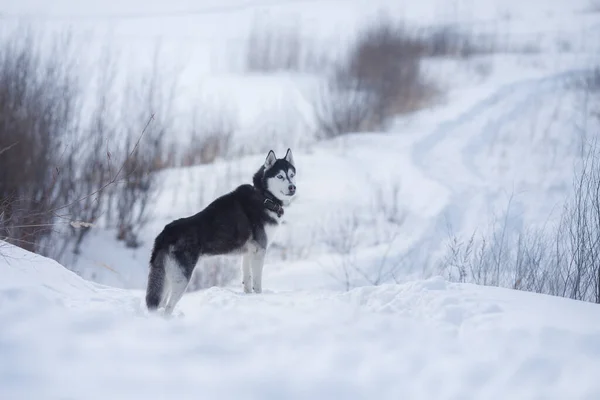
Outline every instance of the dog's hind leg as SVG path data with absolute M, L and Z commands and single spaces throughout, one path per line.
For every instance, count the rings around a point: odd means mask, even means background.
M 252 271 L 253 289 L 255 293 L 262 293 L 262 274 L 264 262 L 266 251 L 263 249 L 259 249 L 257 252 L 250 255 L 252 267 Z
M 171 287 L 170 276 L 167 274 L 165 274 L 164 284 L 163 289 L 161 300 L 159 306 L 159 308 L 165 308 L 171 294 Z
M 242 282 L 244 293 L 252 293 L 252 288 L 251 272 L 252 258 L 253 254 L 247 253 L 242 255 Z
M 186 291 L 189 281 L 191 275 L 186 272 L 185 266 L 183 266 L 172 256 L 167 258 L 166 269 L 170 290 L 170 295 L 165 306 L 165 315 L 171 315 L 176 305 L 180 300 Z
M 152 254 L 150 264 L 150 268 L 147 285 L 146 294 L 146 304 L 149 311 L 151 312 L 164 305 L 165 299 L 168 294 L 168 287 L 166 265 L 168 257 L 165 251 L 158 246 L 155 245 Z

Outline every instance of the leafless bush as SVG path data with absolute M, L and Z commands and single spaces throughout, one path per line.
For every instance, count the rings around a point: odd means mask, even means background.
M 138 234 L 147 222 L 149 215 L 149 206 L 158 190 L 157 171 L 164 166 L 166 153 L 165 136 L 173 127 L 172 115 L 173 99 L 176 88 L 176 81 L 170 81 L 163 75 L 159 62 L 159 49 L 157 48 L 151 69 L 146 75 L 137 73 L 130 79 L 122 109 L 123 115 L 121 116 L 122 126 L 119 134 L 123 138 L 120 153 L 124 160 L 124 174 L 123 181 L 115 187 L 112 200 L 116 208 L 117 226 L 117 239 L 125 242 L 126 246 L 134 248 L 140 246 Z M 146 126 L 144 141 L 139 141 L 139 127 L 143 126 L 149 115 L 153 116 L 152 124 Z
M 510 231 L 506 224 L 495 224 L 491 235 L 471 236 L 465 241 L 455 236 L 451 237 L 448 244 L 447 253 L 443 262 L 445 270 L 450 280 L 474 283 L 482 285 L 507 287 L 515 289 L 557 295 L 560 281 L 555 273 L 556 262 L 560 257 L 562 249 L 552 247 L 552 237 L 543 230 L 517 231 Z
M 70 167 L 65 171 L 71 175 L 68 180 L 70 199 L 65 199 L 65 204 L 69 203 L 68 212 L 69 216 L 76 221 L 83 221 L 86 223 L 70 226 L 73 243 L 72 252 L 78 256 L 83 241 L 106 209 L 106 202 L 107 194 L 110 189 L 106 184 L 113 178 L 111 169 L 109 141 L 114 138 L 117 131 L 116 104 L 115 100 L 114 81 L 116 72 L 113 61 L 107 52 L 102 56 L 95 85 L 96 93 L 92 96 L 91 115 L 88 126 L 82 125 L 77 151 L 73 152 L 69 160 Z M 81 199 L 78 201 L 70 201 L 74 199 Z M 93 193 L 93 196 L 86 196 Z
M 591 0 L 588 7 L 589 12 L 596 13 L 600 13 L 600 1 L 596 0 Z
M 404 265 L 404 258 L 395 251 L 397 239 L 404 220 L 405 213 L 401 211 L 397 204 L 398 186 L 392 184 L 391 191 L 394 204 L 389 203 L 381 191 L 375 195 L 371 208 L 361 215 L 358 210 L 334 217 L 322 227 L 321 240 L 334 255 L 333 260 L 334 268 L 327 268 L 331 276 L 348 290 L 358 285 L 379 285 L 396 280 L 399 271 Z M 368 248 L 379 247 L 385 249 L 372 257 L 359 256 L 359 250 Z M 379 224 L 383 217 L 385 224 L 393 226 L 391 230 Z
M 419 34 L 423 39 L 426 44 L 426 55 L 432 57 L 456 57 L 465 58 L 477 55 L 494 53 L 497 49 L 497 43 L 492 37 L 483 35 L 475 35 L 463 31 L 457 27 L 449 26 L 442 26 L 422 30 Z
M 387 190 L 381 186 L 375 190 L 374 201 L 374 212 L 379 212 L 383 214 L 386 221 L 398 225 L 402 225 L 406 217 L 406 213 L 400 208 L 400 182 L 394 181 Z
M 238 276 L 240 265 L 240 261 L 239 257 L 216 256 L 214 257 L 209 257 L 201 260 L 195 269 L 188 287 L 188 291 L 195 291 L 217 286 L 221 287 L 229 284 Z
M 65 183 L 69 190 L 70 198 L 65 199 L 65 204 L 74 198 L 80 198 L 80 201 L 70 202 L 67 211 L 70 218 L 74 221 L 86 222 L 84 224 L 78 223 L 70 225 L 71 237 L 64 241 L 65 248 L 69 242 L 73 241 L 72 250 L 74 254 L 80 254 L 80 249 L 83 241 L 104 210 L 106 184 L 111 180 L 110 171 L 105 153 L 105 139 L 99 134 L 92 141 L 82 143 L 81 150 L 81 155 L 76 163 L 73 159 L 66 172 L 72 175 Z M 92 196 L 85 196 L 91 193 L 96 193 Z
M 84 71 L 90 74 L 84 81 L 80 62 L 86 55 L 75 51 L 68 37 L 58 36 L 50 49 L 40 47 L 40 40 L 30 33 L 24 34 L 20 30 L 0 44 L 0 238 L 29 250 L 60 259 L 65 249 L 72 245 L 73 253 L 78 254 L 85 236 L 101 218 L 109 225 L 115 215 L 119 239 L 124 239 L 129 247 L 138 245 L 138 232 L 148 218 L 149 204 L 157 188 L 155 171 L 164 165 L 163 137 L 170 128 L 171 102 L 175 84 L 167 93 L 165 79 L 160 76 L 157 63 L 149 74 L 137 75 L 132 79 L 123 99 L 115 90 L 115 68 L 109 56 L 103 59 L 97 71 Z M 152 122 L 151 118 L 155 113 L 158 117 Z
M 360 223 L 357 213 L 351 213 L 346 215 L 337 217 L 328 222 L 323 228 L 323 239 L 325 245 L 329 246 L 330 249 L 339 254 L 350 254 L 358 244 L 359 239 L 358 236 L 358 230 Z
M 600 106 L 600 70 L 596 69 L 573 81 L 573 86 L 584 92 L 582 120 L 577 126 L 582 144 L 574 174 L 573 187 L 557 223 L 540 228 L 529 227 L 514 229 L 509 222 L 510 205 L 502 222 L 495 221 L 489 232 L 463 240 L 455 236 L 451 236 L 443 266 L 450 279 L 487 285 L 499 286 L 571 298 L 585 301 L 600 302 L 600 148 L 598 144 L 600 128 L 600 115 L 597 111 Z
M 600 67 L 596 67 L 596 68 L 584 77 L 583 84 L 583 88 L 589 92 L 596 93 L 600 92 Z
M 281 70 L 299 70 L 301 61 L 302 43 L 298 30 L 290 28 L 270 29 L 255 24 L 252 29 L 249 36 L 246 52 L 246 69 L 253 72 L 271 72 Z
M 600 152 L 597 143 L 597 136 L 591 145 L 575 182 L 573 199 L 566 207 L 563 226 L 561 232 L 566 235 L 566 244 L 567 256 L 564 261 L 564 265 L 561 269 L 562 276 L 565 283 L 564 288 L 565 296 L 576 299 L 594 301 L 600 304 L 600 165 L 599 160 Z
M 68 198 L 68 188 L 65 181 L 66 162 L 74 151 L 73 141 L 79 122 L 79 103 L 78 76 L 73 69 L 74 59 L 70 57 L 71 44 L 68 37 L 55 38 L 52 54 L 43 53 L 39 47 L 39 42 L 32 33 L 19 31 L 0 44 L 0 201 L 2 205 L 0 229 L 0 238 L 31 251 L 41 251 L 40 244 L 41 240 L 51 234 L 56 215 L 45 211 L 54 209 L 63 199 Z
M 331 137 L 350 132 L 365 131 L 381 129 L 390 117 L 411 112 L 431 102 L 437 91 L 427 82 L 421 69 L 421 61 L 426 53 L 428 45 L 427 41 L 411 32 L 401 24 L 384 19 L 378 19 L 360 32 L 350 47 L 348 53 L 337 62 L 320 95 L 315 101 L 315 113 L 317 117 L 319 133 L 324 137 Z
M 354 81 L 355 88 L 348 88 L 348 82 L 342 83 L 341 79 L 337 77 L 333 77 L 326 80 L 323 85 L 319 87 L 319 92 L 312 98 L 317 126 L 317 135 L 321 138 L 332 138 L 346 133 L 361 132 L 370 130 L 374 104 L 373 94 L 364 89 L 360 81 Z
M 387 283 L 393 281 L 397 282 L 397 276 L 399 271 L 404 265 L 404 258 L 393 254 L 396 236 L 384 244 L 383 251 L 373 258 L 363 257 L 359 257 L 358 249 L 354 247 L 344 253 L 335 252 L 333 261 L 334 269 L 328 268 L 329 273 L 331 277 L 344 286 L 345 290 L 351 290 L 353 287 L 366 285 L 375 286 Z
M 198 116 L 199 111 L 194 111 L 192 115 L 190 142 L 182 152 L 180 166 L 188 166 L 213 163 L 217 158 L 226 158 L 229 154 L 233 135 L 238 125 L 237 118 L 235 114 L 224 107 L 219 108 L 207 106 L 203 108 L 200 119 Z
M 481 55 L 486 55 L 500 52 L 507 53 L 515 53 L 528 54 L 540 52 L 540 46 L 534 38 L 530 38 L 530 43 L 522 43 L 522 37 L 518 37 L 500 32 L 477 33 L 458 25 L 443 25 L 420 29 L 418 34 L 426 44 L 425 55 L 428 57 L 439 57 L 468 58 Z
M 147 207 L 155 190 L 155 185 L 153 159 L 148 155 L 143 153 L 145 145 L 142 148 L 135 150 L 131 157 L 126 160 L 124 170 L 127 177 L 124 181 L 117 186 L 116 195 L 117 216 L 118 220 L 117 239 L 125 241 L 126 246 L 135 248 L 139 245 L 137 233 L 144 225 L 147 221 Z M 133 143 L 129 140 L 125 143 L 129 147 Z
M 269 73 L 283 71 L 294 71 L 317 70 L 326 64 L 326 58 L 324 53 L 318 52 L 316 48 L 308 39 L 304 38 L 298 25 L 286 26 L 268 26 L 256 20 L 251 29 L 246 47 L 245 62 L 247 71 L 263 73 Z
M 443 265 L 450 279 L 486 285 L 509 287 L 515 289 L 547 294 L 600 303 L 600 196 L 600 176 L 599 149 L 595 143 L 589 147 L 575 181 L 573 197 L 566 205 L 559 224 L 549 229 L 512 230 L 508 225 L 506 217 L 501 225 L 495 224 L 491 235 L 472 236 L 464 242 L 455 236 L 451 238 Z

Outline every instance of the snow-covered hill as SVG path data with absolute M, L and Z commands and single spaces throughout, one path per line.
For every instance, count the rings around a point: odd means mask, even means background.
M 322 399 L 503 399 L 588 400 L 600 398 L 600 306 L 592 304 L 508 290 L 447 283 L 440 277 L 405 284 L 359 288 L 346 292 L 321 290 L 307 291 L 269 291 L 260 295 L 245 295 L 237 290 L 216 288 L 184 296 L 178 317 L 168 320 L 147 315 L 142 305 L 143 292 L 118 290 L 87 282 L 56 263 L 8 245 L 1 246 L 0 265 L 0 398 L 13 400 L 38 399 Z
M 599 107 L 574 82 L 600 62 L 600 7 L 590 0 L 436 0 L 410 1 L 363 0 L 341 1 L 158 0 L 82 1 L 0 0 L 0 36 L 24 21 L 47 32 L 70 29 L 74 42 L 95 54 L 107 48 L 121 54 L 118 67 L 127 72 L 149 69 L 159 39 L 163 64 L 174 70 L 183 64 L 175 100 L 178 117 L 206 100 L 225 104 L 238 112 L 240 127 L 233 135 L 234 149 L 244 155 L 206 165 L 160 171 L 160 188 L 138 249 L 126 249 L 113 230 L 97 224 L 83 244 L 81 254 L 60 264 L 3 243 L 0 247 L 0 399 L 405 399 L 546 399 L 592 400 L 600 397 L 600 309 L 597 305 L 515 291 L 449 283 L 439 276 L 438 264 L 449 230 L 459 235 L 485 230 L 491 217 L 501 216 L 510 202 L 509 228 L 534 227 L 552 221 L 569 192 L 575 163 L 590 109 Z M 258 74 L 245 71 L 242 60 L 249 33 L 257 25 L 273 30 L 297 25 L 303 39 L 333 55 L 367 20 L 382 11 L 415 27 L 449 25 L 492 36 L 502 44 L 498 51 L 461 58 L 427 59 L 422 67 L 444 94 L 437 104 L 394 120 L 387 131 L 352 134 L 329 140 L 317 140 L 312 134 L 314 119 L 310 95 L 318 76 L 313 70 Z M 271 147 L 280 155 L 292 146 L 297 167 L 298 196 L 267 258 L 262 295 L 242 295 L 237 278 L 230 286 L 185 294 L 171 320 L 148 316 L 143 303 L 151 241 L 168 221 L 197 212 L 215 197 L 249 181 Z M 78 61 L 84 69 L 94 59 Z
M 174 102 L 181 115 L 206 101 L 225 104 L 238 112 L 240 126 L 234 135 L 233 146 L 246 155 L 227 161 L 219 161 L 212 165 L 163 171 L 160 181 L 160 195 L 151 206 L 152 216 L 141 235 L 142 247 L 132 251 L 114 240 L 115 232 L 96 227 L 84 244 L 81 256 L 62 262 L 87 279 L 117 287 L 142 289 L 145 284 L 150 247 L 155 236 L 170 220 L 195 213 L 214 198 L 249 180 L 270 147 L 280 153 L 292 146 L 298 165 L 298 200 L 289 213 L 289 223 L 281 232 L 274 251 L 269 254 L 270 271 L 264 278 L 280 289 L 339 288 L 392 280 L 390 273 L 378 280 L 378 267 L 393 268 L 396 281 L 442 273 L 437 266 L 450 230 L 457 235 L 485 231 L 492 217 L 502 217 L 510 202 L 510 226 L 519 229 L 554 220 L 570 189 L 585 114 L 590 107 L 584 92 L 572 85 L 582 74 L 600 62 L 600 14 L 590 0 L 562 1 L 430 0 L 418 2 L 382 1 L 213 1 L 107 1 L 100 4 L 63 0 L 49 5 L 38 0 L 0 2 L 1 33 L 24 21 L 48 32 L 69 29 L 75 41 L 94 54 L 108 48 L 120 55 L 118 67 L 125 71 L 147 70 L 152 64 L 156 42 L 161 44 L 160 62 L 167 70 L 181 71 Z M 292 71 L 277 73 L 250 73 L 242 66 L 249 34 L 256 25 L 275 32 L 288 26 L 297 27 L 303 40 L 332 56 L 370 18 L 383 11 L 417 28 L 448 24 L 475 35 L 486 34 L 499 44 L 497 51 L 464 58 L 427 60 L 423 67 L 444 93 L 442 101 L 426 109 L 398 119 L 388 131 L 350 135 L 335 140 L 318 141 L 312 136 L 313 112 L 310 97 L 316 78 L 314 71 Z M 366 266 L 371 277 L 354 274 L 347 283 L 337 278 L 346 255 Z M 339 248 L 344 242 L 351 245 L 352 254 L 342 254 Z M 177 130 L 168 133 L 170 141 L 178 136 Z

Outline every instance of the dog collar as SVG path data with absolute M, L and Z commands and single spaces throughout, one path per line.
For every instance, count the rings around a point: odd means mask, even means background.
M 263 195 L 265 199 L 263 203 L 267 209 L 276 213 L 279 219 L 284 214 L 284 210 L 282 206 L 279 201 L 277 201 L 271 193 L 267 191 L 263 191 Z
M 272 200 L 268 198 L 264 200 L 264 204 L 267 209 L 276 213 L 279 218 L 284 214 L 284 210 L 282 206 L 276 203 Z

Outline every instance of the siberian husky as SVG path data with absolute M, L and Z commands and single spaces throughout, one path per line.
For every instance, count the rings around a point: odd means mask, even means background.
M 163 307 L 165 315 L 170 315 L 184 293 L 197 263 L 202 256 L 242 254 L 242 285 L 245 293 L 262 293 L 262 273 L 265 254 L 284 213 L 284 207 L 288 206 L 296 193 L 295 177 L 296 171 L 291 149 L 288 149 L 284 158 L 278 160 L 272 149 L 268 154 L 264 163 L 253 176 L 253 185 L 245 184 L 218 198 L 197 214 L 176 220 L 166 225 L 160 234 L 156 237 L 150 259 L 150 266 L 146 294 L 146 304 L 150 312 Z

